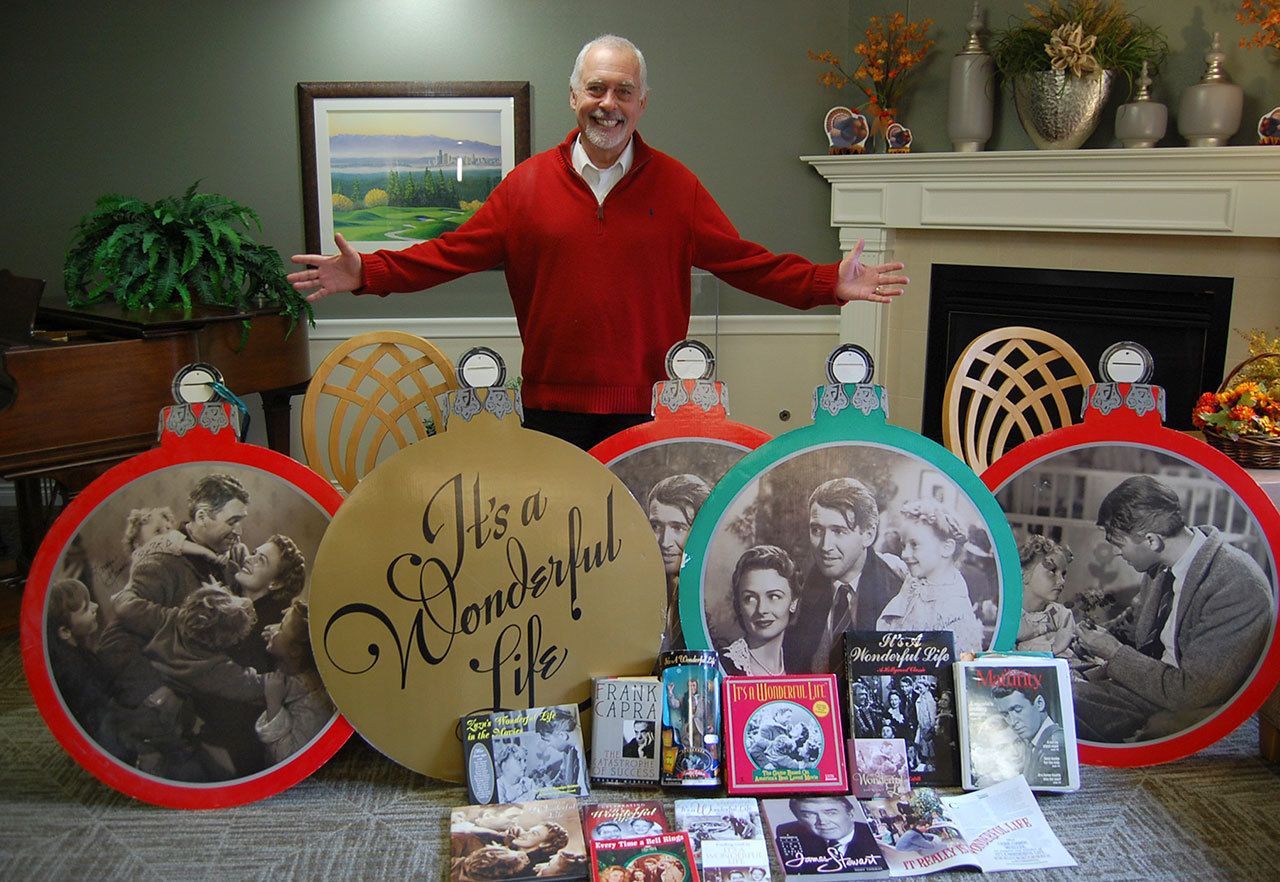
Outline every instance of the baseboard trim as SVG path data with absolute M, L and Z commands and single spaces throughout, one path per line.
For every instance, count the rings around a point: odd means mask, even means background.
M 397 319 L 318 319 L 308 336 L 314 342 L 335 342 L 345 340 L 362 333 L 393 328 L 435 340 L 473 338 L 498 340 L 519 338 L 518 329 L 514 317 L 408 318 Z M 690 321 L 690 335 L 706 338 L 715 334 L 739 336 L 756 335 L 806 335 L 839 334 L 840 318 L 838 314 L 816 315 L 742 315 L 720 316 L 704 315 L 693 316 Z

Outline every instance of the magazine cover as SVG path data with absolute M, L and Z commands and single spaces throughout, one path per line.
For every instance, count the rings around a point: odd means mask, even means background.
M 615 840 L 599 840 L 590 842 L 590 860 L 591 878 L 600 882 L 700 882 L 688 835 L 682 832 L 670 832 L 650 837 Z
M 1072 791 L 1079 788 L 1079 773 L 1069 665 L 1064 659 L 1023 656 L 1000 656 L 956 663 L 955 669 L 959 715 L 966 723 L 960 727 L 962 787 L 975 790 L 1022 774 L 1033 790 Z
M 779 862 L 788 880 L 809 879 L 845 880 L 888 877 L 888 865 L 878 846 L 863 808 L 854 797 L 826 794 L 814 794 L 787 799 L 765 799 L 761 801 L 763 813 L 771 831 Z
M 589 774 L 594 783 L 638 785 L 657 784 L 659 779 L 658 733 L 661 723 L 662 687 L 658 677 L 595 677 L 593 683 L 592 745 Z
M 901 797 L 911 793 L 911 783 L 908 771 L 908 755 L 906 745 L 902 739 L 855 738 L 849 740 L 849 775 L 852 786 L 852 794 L 859 799 L 866 799 L 882 797 Z
M 582 880 L 589 877 L 589 864 L 576 799 L 560 798 L 513 804 L 477 805 L 456 808 L 452 811 L 450 825 L 451 855 L 450 882 L 488 882 L 537 879 Z
M 584 806 L 582 810 L 582 818 L 585 835 L 590 840 L 609 840 L 646 837 L 669 831 L 663 803 L 654 800 L 614 803 L 600 803 Z
M 769 855 L 766 842 L 762 839 L 747 840 L 711 840 L 703 844 L 701 858 L 697 861 L 703 882 L 767 882 L 771 879 Z
M 719 783 L 721 758 L 720 733 L 720 671 L 717 654 L 712 651 L 679 650 L 659 653 L 664 698 L 661 737 L 662 741 L 661 784 L 669 786 L 714 786 Z
M 581 727 L 576 705 L 567 704 L 468 716 L 462 720 L 468 797 L 476 799 L 474 804 L 511 803 L 568 796 L 586 796 L 588 791 Z
M 1076 862 L 1051 830 L 1024 779 L 1020 776 L 973 793 L 944 797 L 931 788 L 916 788 L 908 799 L 889 798 L 869 800 L 863 803 L 872 831 L 894 877 L 918 875 L 961 867 L 974 867 L 986 872 L 1026 870 L 1076 866 Z
M 674 800 L 676 830 L 689 833 L 696 860 L 702 865 L 702 849 L 708 842 L 728 842 L 750 840 L 764 840 L 758 800 L 751 798 L 730 798 L 695 799 L 687 798 Z
M 836 677 L 828 675 L 762 677 L 726 677 L 724 683 L 724 707 L 728 790 L 731 794 L 783 792 L 849 792 L 846 770 Z
M 844 634 L 844 663 L 850 731 L 854 738 L 903 738 L 907 749 L 911 785 L 956 785 L 959 781 L 959 751 L 952 666 L 956 658 L 954 636 L 950 631 L 880 631 L 850 630 Z

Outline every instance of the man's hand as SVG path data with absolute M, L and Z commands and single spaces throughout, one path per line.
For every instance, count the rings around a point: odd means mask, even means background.
M 336 292 L 352 291 L 362 286 L 363 282 L 362 262 L 358 253 L 347 242 L 341 234 L 335 234 L 334 240 L 339 250 L 338 255 L 298 254 L 290 258 L 293 263 L 315 267 L 288 274 L 287 279 L 298 292 L 307 293 L 306 300 L 313 302 Z
M 1090 655 L 1107 662 L 1118 652 L 1122 645 L 1120 641 L 1107 631 L 1096 627 L 1080 627 L 1078 638 L 1079 643 Z
M 840 262 L 835 290 L 836 297 L 842 304 L 856 300 L 884 303 L 888 303 L 903 293 L 901 286 L 908 284 L 909 280 L 906 276 L 894 274 L 905 268 L 903 263 L 892 263 L 876 265 L 865 265 L 859 259 L 864 247 L 864 241 L 860 239 L 852 251 Z

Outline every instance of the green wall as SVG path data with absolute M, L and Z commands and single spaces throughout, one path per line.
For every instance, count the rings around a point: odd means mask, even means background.
M 310 80 L 530 80 L 535 152 L 557 143 L 574 124 L 567 103 L 567 76 L 576 50 L 588 38 L 608 29 L 629 36 L 647 53 L 653 93 L 641 130 L 652 144 L 679 157 L 700 176 L 744 234 L 776 250 L 799 252 L 817 260 L 836 260 L 836 235 L 829 229 L 829 188 L 797 156 L 826 150 L 819 121 L 827 108 L 850 97 L 821 88 L 806 49 L 830 49 L 846 57 L 872 12 L 904 9 L 912 18 L 933 17 L 938 44 L 904 107 L 918 150 L 949 150 L 945 124 L 949 58 L 962 44 L 970 5 L 964 0 L 912 0 L 904 4 L 855 0 L 651 0 L 644 2 L 553 0 L 284 0 L 205 3 L 135 0 L 98 4 L 23 1 L 5 12 L 5 76 L 0 85 L 9 123 L 0 128 L 0 201 L 8 215 L 0 241 L 0 267 L 49 279 L 49 299 L 60 300 L 62 256 L 76 221 L 103 192 L 123 192 L 149 199 L 180 191 L 196 179 L 259 210 L 266 241 L 287 255 L 303 247 L 295 82 Z M 1280 100 L 1280 69 L 1273 55 L 1234 48 L 1242 29 L 1232 20 L 1235 0 L 1148 0 L 1142 14 L 1165 29 L 1175 54 L 1157 83 L 1156 96 L 1175 107 L 1177 92 L 1198 78 L 1212 29 L 1221 29 L 1229 48 L 1228 71 L 1246 88 L 1246 126 L 1236 142 L 1248 144 L 1252 120 Z M 331 297 L 321 305 L 320 316 L 507 315 L 510 311 L 500 273 L 484 273 L 446 285 L 428 295 L 371 299 Z M 992 148 L 1029 149 L 1006 95 Z M 726 294 L 722 308 L 732 312 L 769 312 L 780 308 L 743 295 Z M 1015 0 L 987 2 L 990 23 L 1000 27 L 1023 6 Z M 1089 146 L 1114 146 L 1110 115 Z

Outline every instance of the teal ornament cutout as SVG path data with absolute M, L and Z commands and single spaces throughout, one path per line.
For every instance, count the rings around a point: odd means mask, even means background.
M 1022 581 L 1016 543 L 1006 517 L 989 489 L 964 462 L 940 445 L 922 435 L 887 423 L 887 397 L 882 386 L 866 384 L 828 384 L 817 388 L 813 400 L 814 423 L 789 431 L 747 454 L 718 483 L 693 522 L 680 575 L 678 599 L 681 625 L 689 649 L 722 649 L 745 634 L 733 611 L 731 580 L 734 564 L 743 551 L 755 545 L 776 545 L 792 556 L 801 599 L 806 581 L 818 571 L 809 543 L 808 498 L 817 486 L 833 478 L 857 478 L 872 491 L 881 510 L 879 530 L 869 550 L 880 552 L 888 531 L 907 526 L 901 505 L 916 499 L 932 499 L 952 512 L 965 530 L 973 526 L 985 533 L 993 559 L 995 615 L 983 621 L 983 650 L 1010 650 L 1016 641 L 1021 609 Z M 787 673 L 801 666 L 788 657 Z M 968 585 L 971 598 L 982 586 Z

